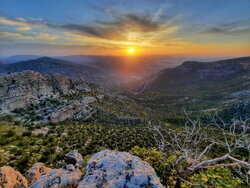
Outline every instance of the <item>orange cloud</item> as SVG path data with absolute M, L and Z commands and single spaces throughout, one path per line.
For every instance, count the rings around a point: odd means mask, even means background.
M 16 28 L 16 30 L 21 31 L 26 31 L 31 30 L 31 27 L 27 26 L 22 26 L 24 27 L 20 27 Z
M 60 36 L 56 35 L 51 35 L 47 33 L 42 33 L 38 34 L 35 38 L 49 40 L 56 40 L 60 38 Z
M 33 39 L 33 37 L 27 36 L 25 36 L 19 33 L 15 33 L 5 32 L 0 32 L 0 37 L 13 37 L 21 39 Z
M 0 17 L 0 23 L 6 25 L 17 25 L 24 26 L 28 24 L 24 22 L 26 21 L 22 18 L 18 18 L 14 20 L 5 18 L 6 17 Z

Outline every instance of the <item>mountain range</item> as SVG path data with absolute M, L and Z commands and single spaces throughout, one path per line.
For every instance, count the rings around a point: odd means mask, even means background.
M 43 74 L 58 73 L 71 78 L 77 77 L 100 85 L 107 88 L 116 88 L 120 85 L 125 83 L 139 79 L 157 72 L 166 67 L 172 67 L 180 61 L 176 61 L 183 57 L 149 56 L 136 57 L 134 56 L 127 57 L 121 56 L 95 56 L 79 55 L 63 56 L 45 57 L 37 55 L 17 55 L 9 57 L 0 59 L 0 75 L 5 75 L 5 74 L 19 71 L 28 70 L 37 71 Z
M 135 84 L 135 88 L 139 89 L 138 91 L 142 92 L 149 91 L 163 91 L 167 92 L 174 88 L 185 87 L 193 85 L 202 85 L 211 83 L 215 82 L 216 83 L 223 81 L 234 79 L 245 76 L 248 80 L 250 73 L 250 57 L 240 57 L 242 58 L 237 58 L 217 61 L 209 62 L 187 61 L 178 66 L 174 68 L 168 68 L 164 69 L 157 73 L 147 78 L 141 80 Z
M 103 79 L 107 79 L 108 75 L 104 72 L 99 69 L 79 64 L 75 64 L 67 61 L 56 59 L 48 57 L 39 57 L 41 58 L 30 60 L 22 61 L 14 63 L 4 63 L 0 64 L 0 75 L 5 75 L 9 73 L 12 73 L 20 71 L 29 70 L 40 72 L 40 73 L 45 74 L 56 73 L 61 74 L 68 77 L 75 78 L 81 78 L 87 81 L 88 81 L 101 84 Z
M 190 60 L 199 59 L 201 60 L 214 59 L 214 58 L 184 56 L 182 55 L 164 55 L 132 56 L 104 56 L 82 55 L 70 55 L 68 56 L 46 56 L 54 59 L 66 61 L 75 64 L 83 65 L 85 66 L 94 68 L 113 76 L 120 77 L 120 79 L 125 79 L 122 81 L 126 82 L 125 78 L 126 79 L 131 80 L 130 78 L 134 78 L 139 79 L 158 72 L 165 68 L 172 68 L 178 65 L 182 62 L 186 60 Z M 0 58 L 0 62 L 3 64 L 11 64 L 25 61 L 36 60 L 45 56 L 38 55 L 16 55 L 11 57 Z
M 36 59 L 17 62 L 4 62 L 0 64 L 0 75 L 5 76 L 12 73 L 27 70 L 38 72 L 44 75 L 57 73 L 70 78 L 79 78 L 91 83 L 95 83 L 103 87 L 111 88 L 117 92 L 128 95 L 138 103 L 155 110 L 166 111 L 166 113 L 178 114 L 185 108 L 194 111 L 208 111 L 228 108 L 228 106 L 237 105 L 238 102 L 249 100 L 250 96 L 250 57 L 245 57 L 208 62 L 192 61 L 186 61 L 180 65 L 172 68 L 165 68 L 158 72 L 150 74 L 142 78 L 140 70 L 148 65 L 148 68 L 155 63 L 148 64 L 147 60 L 145 64 L 125 64 L 125 60 L 122 62 L 117 61 L 122 57 L 113 57 L 77 56 L 65 56 L 60 59 L 45 57 L 40 57 Z M 132 80 L 129 68 L 139 77 Z M 35 58 L 38 56 L 22 56 L 22 59 L 29 58 Z M 122 74 L 122 70 L 128 71 L 127 74 Z M 20 57 L 13 57 L 9 59 L 20 59 Z
M 135 82 L 130 83 L 124 87 L 123 91 L 126 92 L 130 91 L 130 96 L 137 102 L 147 107 L 155 110 L 164 117 L 167 115 L 183 114 L 183 110 L 186 110 L 199 113 L 213 113 L 226 110 L 228 112 L 230 108 L 236 114 L 230 113 L 226 113 L 231 115 L 227 118 L 230 119 L 239 114 L 245 114 L 246 117 L 250 115 L 246 109 L 249 107 L 250 93 L 250 57 L 240 57 L 242 58 L 237 58 L 211 62 L 206 62 L 188 61 L 174 68 L 168 68 L 150 76 Z M 241 106 L 245 106 L 240 113 L 236 108 Z

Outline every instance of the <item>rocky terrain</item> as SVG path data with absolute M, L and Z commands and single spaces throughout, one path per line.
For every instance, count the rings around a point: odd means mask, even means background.
M 100 152 L 93 155 L 87 163 L 86 167 L 82 166 L 84 161 L 81 155 L 75 150 L 74 150 L 64 156 L 64 165 L 59 169 L 52 169 L 45 166 L 41 163 L 36 163 L 23 175 L 19 172 L 8 166 L 4 166 L 0 168 L 0 186 L 3 188 L 15 188 L 19 187 L 24 188 L 28 187 L 33 188 L 97 188 L 95 187 L 104 188 L 114 188 L 112 187 L 121 188 L 133 188 L 137 187 L 146 188 L 150 187 L 153 188 L 163 188 L 161 183 L 153 168 L 148 163 L 141 160 L 140 158 L 125 152 L 121 152 L 106 150 Z
M 131 121 L 132 122 L 140 122 L 139 118 L 127 115 L 123 115 L 113 114 L 106 111 L 111 109 L 109 106 L 108 109 L 99 109 L 103 106 L 102 102 L 109 101 L 120 103 L 123 105 L 133 102 L 127 98 L 119 95 L 115 95 L 107 92 L 95 85 L 84 81 L 80 79 L 71 79 L 58 74 L 43 75 L 37 72 L 29 71 L 23 71 L 10 74 L 0 78 L 0 114 L 10 114 L 22 120 L 38 123 L 44 122 L 45 123 L 59 123 L 69 119 L 73 120 L 78 119 L 86 120 L 91 118 L 95 113 L 95 117 L 99 113 L 105 114 L 106 118 L 110 117 L 111 119 L 123 122 Z
M 210 63 L 188 62 L 171 70 L 164 70 L 147 80 L 147 84 L 141 85 L 137 82 L 139 90 L 127 96 L 108 91 L 94 84 L 79 78 L 67 77 L 60 74 L 42 74 L 38 72 L 26 71 L 4 74 L 0 79 L 0 187 L 30 187 L 34 188 L 47 187 L 78 187 L 82 188 L 107 187 L 135 188 L 140 187 L 160 187 L 165 186 L 174 187 L 180 184 L 189 188 L 190 183 L 204 187 L 218 187 L 243 186 L 250 184 L 236 173 L 235 169 L 227 166 L 209 169 L 202 169 L 186 176 L 185 169 L 194 160 L 189 158 L 175 166 L 175 161 L 184 154 L 183 150 L 170 152 L 171 147 L 179 145 L 175 143 L 169 145 L 168 141 L 175 141 L 171 135 L 177 135 L 184 132 L 189 127 L 188 120 L 201 123 L 198 128 L 201 132 L 194 134 L 205 139 L 195 149 L 188 136 L 188 141 L 184 141 L 184 148 L 187 142 L 192 146 L 184 151 L 192 151 L 196 149 L 202 151 L 206 148 L 207 138 L 215 139 L 216 145 L 211 147 L 211 151 L 204 156 L 204 160 L 220 156 L 224 152 L 226 144 L 219 145 L 223 136 L 212 122 L 215 115 L 219 115 L 227 125 L 235 125 L 234 132 L 240 133 L 244 131 L 243 138 L 248 138 L 249 129 L 244 126 L 249 126 L 249 121 L 245 120 L 249 117 L 250 96 L 249 91 L 250 87 L 249 74 L 249 58 L 241 58 Z M 237 151 L 234 156 L 247 159 L 249 152 L 242 150 Z M 151 85 L 158 78 L 160 85 Z M 164 130 L 167 132 L 156 134 L 157 130 Z M 182 142 L 184 136 L 176 141 Z M 187 110 L 185 115 L 181 109 Z M 178 177 L 184 177 L 183 181 Z

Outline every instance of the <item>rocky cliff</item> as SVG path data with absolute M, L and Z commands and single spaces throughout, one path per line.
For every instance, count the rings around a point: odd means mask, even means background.
M 118 109 L 124 111 L 132 102 L 128 98 L 118 95 L 112 94 L 102 89 L 96 85 L 79 79 L 73 79 L 65 77 L 59 74 L 53 74 L 43 75 L 37 72 L 29 71 L 23 71 L 9 74 L 0 78 L 0 114 L 10 114 L 18 118 L 18 119 L 36 123 L 57 123 L 69 120 L 86 120 L 91 118 L 95 114 L 94 121 L 105 114 L 105 119 L 120 122 L 124 122 L 131 121 L 137 123 L 141 121 L 138 118 L 129 116 L 121 116 L 120 113 L 115 114 L 111 114 L 110 111 L 115 111 L 110 109 L 110 106 L 116 107 L 119 103 L 125 107 Z M 102 106 L 108 103 L 115 103 L 116 105 Z
M 31 71 L 24 71 L 11 74 L 1 78 L 0 83 L 1 90 L 0 91 L 0 113 L 10 113 L 16 110 L 33 106 L 37 106 L 36 114 L 42 116 L 40 120 L 45 122 L 49 121 L 54 123 L 63 121 L 66 119 L 71 117 L 82 110 L 84 110 L 88 105 L 96 100 L 94 97 L 84 96 L 78 100 L 73 102 L 66 100 L 61 99 L 60 96 L 64 95 L 75 94 L 79 92 L 87 92 L 91 91 L 91 90 L 87 83 L 81 80 L 70 79 L 58 74 L 46 75 L 44 76 L 39 73 Z M 45 108 L 37 108 L 41 103 L 47 101 Z M 49 106 L 49 101 L 55 104 Z M 46 115 L 43 111 L 47 111 Z
M 23 175 L 8 166 L 0 167 L 0 187 L 5 188 L 17 188 L 15 187 L 26 188 L 28 187 L 33 188 L 93 188 L 134 188 L 138 187 L 145 188 L 163 188 L 163 187 L 153 168 L 147 163 L 137 157 L 125 152 L 121 152 L 106 150 L 97 153 L 88 161 L 87 166 L 83 168 L 83 157 L 75 150 L 65 155 L 64 164 L 60 169 L 51 169 L 46 167 L 41 163 L 37 163 Z M 84 168 L 86 172 L 84 176 L 83 169 Z

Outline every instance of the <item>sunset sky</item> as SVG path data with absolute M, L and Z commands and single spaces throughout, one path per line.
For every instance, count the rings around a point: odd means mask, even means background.
M 131 47 L 137 55 L 145 55 L 160 54 L 165 55 L 170 54 L 238 56 L 245 56 L 250 54 L 250 0 L 95 0 L 0 0 L 0 56 L 5 56 L 19 54 L 67 55 L 74 54 L 109 55 L 125 55 Z

